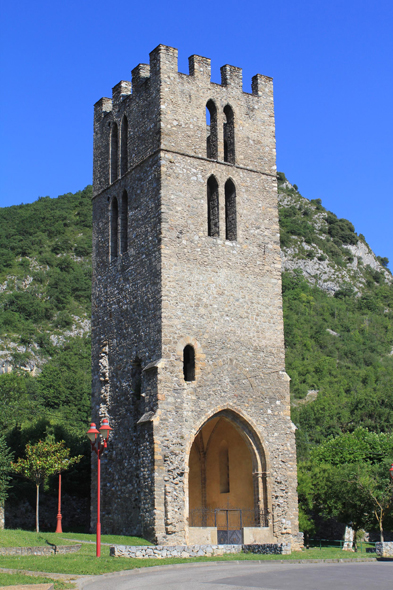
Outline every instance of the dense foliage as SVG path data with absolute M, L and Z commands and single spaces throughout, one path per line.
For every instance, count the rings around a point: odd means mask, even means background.
M 389 470 L 393 454 L 393 434 L 371 432 L 362 427 L 358 427 L 353 432 L 341 434 L 312 449 L 307 460 L 299 462 L 299 504 L 302 529 L 307 533 L 315 533 L 313 518 L 316 514 L 329 518 L 333 517 L 350 526 L 356 531 L 363 528 L 369 530 L 379 529 L 382 541 L 385 527 L 393 525 L 393 482 L 390 476 Z
M 11 463 L 13 455 L 9 447 L 8 447 L 4 436 L 0 436 L 0 507 L 3 506 L 6 498 L 9 487 L 9 483 L 11 478 L 10 471 L 11 473 Z
M 337 292 L 334 298 L 320 289 L 309 284 L 301 274 L 283 273 L 284 321 L 287 371 L 291 378 L 291 391 L 294 403 L 292 418 L 297 427 L 298 454 L 301 459 L 308 456 L 309 448 L 330 436 L 352 431 L 360 424 L 376 432 L 393 430 L 393 357 L 391 353 L 393 346 L 393 287 L 386 284 L 371 286 L 359 297 L 355 297 L 353 291 L 348 289 L 344 294 Z M 318 391 L 317 399 L 309 403 L 305 395 L 309 390 Z
M 18 335 L 17 341 L 23 345 L 36 343 L 42 348 L 50 348 L 49 334 L 56 334 L 59 329 L 70 328 L 73 323 L 73 315 L 90 317 L 91 278 L 91 186 L 74 195 L 67 194 L 55 199 L 44 197 L 31 204 L 15 206 L 1 209 L 0 220 L 0 280 L 3 284 L 0 295 L 0 335 Z

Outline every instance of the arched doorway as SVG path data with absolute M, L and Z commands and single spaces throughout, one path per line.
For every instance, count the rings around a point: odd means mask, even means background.
M 195 436 L 189 456 L 189 527 L 212 527 L 217 529 L 218 543 L 226 543 L 243 542 L 243 529 L 253 527 L 268 527 L 268 504 L 265 454 L 259 438 L 253 429 L 241 416 L 230 410 L 223 410 L 214 415 L 204 423 Z

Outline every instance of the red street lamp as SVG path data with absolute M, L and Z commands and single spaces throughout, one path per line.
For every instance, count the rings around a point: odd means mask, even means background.
M 106 448 L 110 432 L 112 429 L 109 425 L 108 419 L 104 418 L 98 432 L 95 423 L 91 423 L 89 430 L 87 431 L 87 435 L 91 443 L 91 450 L 97 454 L 97 516 L 96 539 L 96 556 L 100 558 L 101 542 L 101 533 L 100 510 L 100 468 L 101 456 Z M 97 438 L 100 433 L 102 441 Z
M 390 476 L 392 479 L 393 481 L 393 462 L 389 470 L 390 474 Z
M 57 524 L 55 532 L 56 533 L 62 533 L 62 524 L 61 503 L 61 473 L 59 470 L 58 491 L 58 503 Z

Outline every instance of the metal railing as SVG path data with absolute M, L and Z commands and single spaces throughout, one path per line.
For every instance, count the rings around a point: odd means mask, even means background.
M 191 510 L 190 509 L 189 522 L 189 527 L 216 527 L 222 529 L 238 529 L 246 527 L 269 527 L 268 511 L 258 511 L 253 509 L 231 508 L 196 508 Z
M 322 550 L 322 548 L 332 548 L 343 549 L 345 541 L 343 540 L 314 539 L 309 539 L 305 545 L 310 548 L 318 548 Z M 363 541 L 357 541 L 357 547 L 359 552 L 371 553 L 375 553 L 375 542 Z

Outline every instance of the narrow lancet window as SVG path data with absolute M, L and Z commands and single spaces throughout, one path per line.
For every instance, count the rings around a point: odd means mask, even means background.
M 117 258 L 118 254 L 118 202 L 116 197 L 114 197 L 111 204 L 111 259 L 112 261 Z
M 195 381 L 195 353 L 194 349 L 191 345 L 187 345 L 183 351 L 183 365 L 184 381 Z
M 225 440 L 221 442 L 219 450 L 219 465 L 220 487 L 220 493 L 229 493 L 230 489 L 229 474 L 229 462 L 228 445 Z
M 236 189 L 234 184 L 230 178 L 225 185 L 225 209 L 226 231 L 226 240 L 235 241 L 237 240 L 237 228 L 236 205 Z
M 127 252 L 128 246 L 128 196 L 126 191 L 124 191 L 122 196 L 121 207 L 121 236 L 120 238 L 121 254 Z
M 224 109 L 225 120 L 224 125 L 224 161 L 233 164 L 235 163 L 235 148 L 234 125 L 234 116 L 232 108 L 228 104 Z
M 127 172 L 128 168 L 128 121 L 126 116 L 124 116 L 122 121 L 121 132 L 121 174 L 122 176 Z
M 111 183 L 118 179 L 118 127 L 116 123 L 113 123 L 111 131 Z
M 136 400 L 140 400 L 141 396 L 142 380 L 142 365 L 140 360 L 138 356 L 132 364 L 131 369 L 131 388 L 133 396 Z
M 207 197 L 208 219 L 208 235 L 211 237 L 219 237 L 219 203 L 218 184 L 214 176 L 212 176 L 208 179 L 207 188 Z
M 207 141 L 207 158 L 212 159 L 217 159 L 218 155 L 217 118 L 217 111 L 215 103 L 211 100 L 209 100 L 206 106 L 206 123 Z

